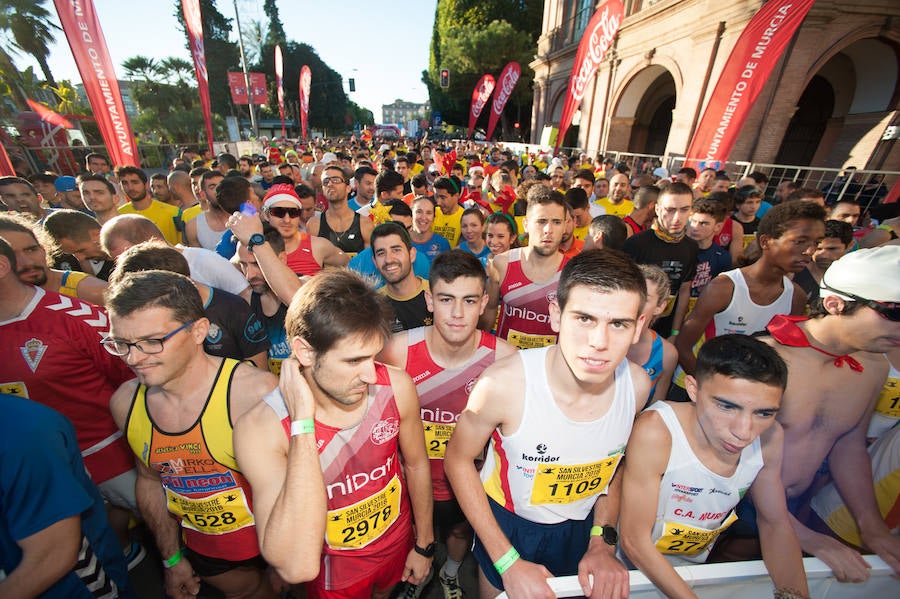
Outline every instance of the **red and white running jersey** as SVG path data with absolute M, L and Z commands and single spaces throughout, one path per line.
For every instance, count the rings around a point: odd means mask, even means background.
M 527 278 L 522 268 L 522 248 L 510 249 L 507 271 L 500 285 L 501 306 L 497 336 L 522 349 L 548 346 L 556 343 L 557 336 L 550 326 L 549 303 L 555 299 L 560 273 L 567 260 L 563 258 L 555 275 L 547 281 L 539 283 L 534 282 Z

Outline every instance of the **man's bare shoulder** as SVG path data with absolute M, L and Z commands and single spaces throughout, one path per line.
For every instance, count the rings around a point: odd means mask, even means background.
M 139 384 L 136 378 L 127 381 L 120 385 L 110 398 L 110 410 L 115 421 L 119 428 L 123 428 L 135 394 Z
M 230 395 L 232 403 L 233 418 L 236 420 L 246 412 L 260 402 L 260 400 L 278 386 L 278 378 L 269 372 L 258 368 L 249 363 L 241 363 L 235 369 L 231 384 Z

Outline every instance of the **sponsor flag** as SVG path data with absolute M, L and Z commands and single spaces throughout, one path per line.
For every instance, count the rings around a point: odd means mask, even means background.
M 250 94 L 251 100 L 254 105 L 264 106 L 268 104 L 267 86 L 266 82 L 265 73 L 253 72 L 249 73 L 250 83 Z
M 492 75 L 486 73 L 480 80 L 473 91 L 470 109 L 470 114 L 468 130 L 468 138 L 472 138 L 475 124 L 495 87 L 495 81 Z
M 520 65 L 516 62 L 510 62 L 505 66 L 498 79 L 497 83 L 498 93 L 494 95 L 491 112 L 489 116 L 489 121 L 486 138 L 489 141 L 506 104 L 521 74 L 521 70 Z
M 285 100 L 283 84 L 283 60 L 282 51 L 279 45 L 275 45 L 275 68 L 277 83 L 277 97 L 282 130 L 282 138 L 286 138 L 285 121 Z
M 7 153 L 4 145 L 0 142 L 0 176 L 17 176 L 13 167 L 10 159 Z
M 243 105 L 248 104 L 248 97 L 244 75 L 242 72 L 229 72 L 227 74 L 228 82 L 233 104 L 238 105 Z
M 620 0 L 609 0 L 596 11 L 589 22 L 580 42 L 569 81 L 565 103 L 562 110 L 555 149 L 559 148 L 575 113 L 606 52 L 610 46 L 624 17 L 624 8 Z
M 687 151 L 685 165 L 720 169 L 727 160 L 756 100 L 764 87 L 776 63 L 813 4 L 815 0 L 771 0 L 765 3 L 744 29 L 724 66 Z
M 248 104 L 247 87 L 243 72 L 227 72 L 228 82 L 231 93 L 233 103 L 237 105 L 244 105 Z M 250 82 L 251 94 L 254 105 L 265 105 L 268 103 L 265 77 L 265 73 L 251 72 L 248 75 Z
M 211 154 L 213 153 L 213 133 L 207 68 L 206 67 L 203 32 L 199 0 L 183 0 L 182 5 L 186 28 L 189 38 L 189 44 L 195 68 L 201 107 L 204 119 L 208 146 Z
M 94 5 L 92 0 L 81 0 L 77 3 L 70 0 L 54 0 L 58 16 L 72 52 L 97 124 L 113 164 L 117 166 L 140 166 L 135 139 L 125 110 L 118 83 Z
M 42 120 L 58 127 L 61 127 L 67 129 L 73 129 L 74 125 L 63 116 L 41 104 L 29 98 L 25 100 L 29 106 L 37 113 Z
M 311 81 L 311 72 L 309 66 L 305 65 L 301 69 L 299 79 L 300 116 L 301 120 L 302 136 L 304 140 L 307 138 L 309 100 Z

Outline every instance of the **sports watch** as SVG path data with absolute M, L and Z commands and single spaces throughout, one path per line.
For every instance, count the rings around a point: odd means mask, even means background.
M 264 244 L 266 242 L 266 238 L 261 233 L 255 233 L 250 236 L 247 246 L 248 251 L 253 252 L 253 247 Z
M 435 552 L 436 546 L 436 542 L 432 542 L 424 548 L 419 547 L 418 544 L 414 544 L 414 548 L 415 552 L 424 557 L 429 558 L 433 558 Z

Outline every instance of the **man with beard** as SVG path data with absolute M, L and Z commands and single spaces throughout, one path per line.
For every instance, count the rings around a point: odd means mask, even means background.
M 609 196 L 597 198 L 594 203 L 603 208 L 606 214 L 611 214 L 623 218 L 629 215 L 634 209 L 634 204 L 629 198 L 631 187 L 627 174 L 618 173 L 611 178 L 609 182 Z
M 48 266 L 46 249 L 41 245 L 30 226 L 29 222 L 18 215 L 0 215 L 0 233 L 16 253 L 17 273 L 22 282 L 36 286 L 71 297 L 82 299 L 100 306 L 104 303 L 103 293 L 107 286 L 106 282 L 85 272 L 52 269 Z
M 168 186 L 166 175 L 159 173 L 155 173 L 150 178 L 149 186 L 151 194 L 155 199 L 168 204 L 179 206 L 179 205 L 173 197 Z
M 488 304 L 480 320 L 480 328 L 491 331 L 496 321 L 497 307 L 503 302 L 496 334 L 521 349 L 550 345 L 556 342 L 556 332 L 550 327 L 549 306 L 555 296 L 560 272 L 566 261 L 565 255 L 558 251 L 566 228 L 566 203 L 563 195 L 542 185 L 535 185 L 528 191 L 525 227 L 529 235 L 528 247 L 511 249 L 495 257 L 488 265 Z
M 322 174 L 322 184 L 325 196 L 328 201 L 328 208 L 324 212 L 310 218 L 306 225 L 309 235 L 326 239 L 343 252 L 353 255 L 368 247 L 373 226 L 373 222 L 348 207 L 348 183 L 343 169 L 336 165 L 325 167 Z M 363 173 L 364 177 L 374 179 L 374 176 Z
M 174 244 L 181 242 L 183 227 L 181 217 L 181 210 L 177 207 L 156 200 L 148 193 L 148 179 L 146 173 L 141 169 L 131 166 L 123 166 L 116 169 L 116 175 L 123 191 L 130 202 L 118 208 L 119 214 L 137 214 L 145 217 L 154 222 L 163 234 L 167 242 Z
M 660 193 L 655 209 L 656 219 L 653 228 L 629 237 L 622 249 L 639 264 L 654 264 L 661 267 L 669 275 L 671 283 L 669 306 L 652 328 L 665 337 L 676 334 L 685 314 L 690 295 L 690 287 L 695 274 L 699 249 L 697 242 L 685 235 L 692 207 L 693 192 L 686 184 L 677 182 L 670 185 Z
M 394 311 L 394 318 L 391 324 L 392 333 L 432 324 L 432 315 L 425 299 L 425 293 L 429 290 L 428 281 L 415 275 L 412 265 L 416 255 L 406 228 L 397 222 L 387 222 L 375 228 L 372 234 L 372 247 L 374 264 L 387 283 L 378 291 L 385 295 Z
M 97 220 L 82 211 L 68 210 L 56 210 L 44 221 L 42 228 L 49 238 L 52 245 L 66 253 L 72 255 L 79 261 L 84 272 L 92 273 L 98 278 L 107 282 L 116 262 L 103 251 L 100 241 L 100 235 L 101 227 Z

